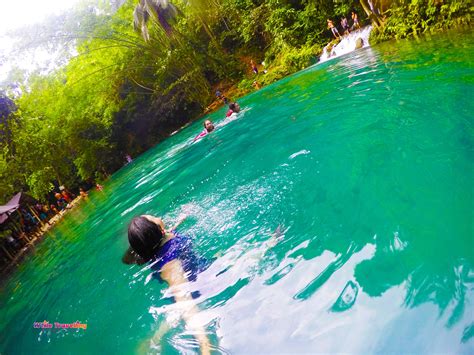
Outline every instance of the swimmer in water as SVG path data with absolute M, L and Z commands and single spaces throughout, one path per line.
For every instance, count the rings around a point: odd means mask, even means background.
M 167 283 L 176 302 L 183 310 L 182 314 L 187 325 L 193 332 L 196 339 L 199 343 L 201 354 L 210 354 L 211 346 L 203 326 L 192 320 L 198 314 L 198 308 L 194 302 L 192 293 L 185 291 L 186 284 L 196 280 L 198 274 L 210 266 L 207 260 L 196 255 L 193 250 L 190 238 L 176 232 L 176 228 L 186 217 L 181 218 L 176 225 L 167 230 L 161 218 L 148 215 L 143 215 L 133 218 L 128 227 L 128 238 L 130 247 L 123 257 L 122 261 L 127 264 L 140 264 L 149 263 L 150 268 L 159 274 L 159 278 Z M 286 231 L 279 225 L 269 239 L 263 244 L 257 259 L 263 258 L 267 250 L 274 247 L 283 238 Z M 166 324 L 161 324 L 152 337 L 153 345 L 158 345 L 161 338 L 168 327 Z M 147 352 L 146 347 L 150 345 L 149 341 L 143 343 L 139 352 Z
M 237 113 L 240 112 L 240 107 L 238 103 L 236 102 L 232 102 L 234 103 L 229 104 L 229 109 L 226 114 L 226 117 L 230 117 L 233 113 Z
M 210 133 L 215 129 L 214 124 L 209 120 L 205 120 L 203 126 L 204 124 L 204 130 L 199 134 L 195 137 L 193 141 L 195 141 L 205 136 Z
M 185 217 L 176 225 L 170 229 L 166 229 L 164 223 L 160 218 L 149 215 L 142 215 L 132 219 L 128 228 L 128 238 L 130 246 L 122 259 L 125 264 L 137 263 L 138 264 L 149 263 L 152 270 L 158 273 L 160 278 L 168 284 L 176 302 L 181 304 L 183 308 L 183 317 L 188 327 L 192 328 L 200 347 L 201 353 L 205 355 L 210 354 L 210 344 L 204 328 L 193 321 L 193 317 L 198 314 L 198 309 L 190 293 L 184 290 L 185 284 L 196 279 L 198 273 L 205 270 L 207 262 L 195 254 L 192 249 L 192 244 L 189 237 L 179 234 L 174 230 Z M 152 339 L 156 341 L 159 335 L 160 328 Z

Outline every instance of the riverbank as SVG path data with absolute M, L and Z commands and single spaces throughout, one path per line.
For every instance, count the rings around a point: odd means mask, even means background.
M 256 75 L 249 71 L 243 79 L 230 85 L 226 82 L 217 84 L 214 89 L 220 89 L 221 93 L 231 101 L 235 101 L 240 97 L 246 95 L 307 67 L 328 59 L 343 55 L 364 47 L 384 42 L 412 37 L 417 37 L 424 34 L 430 34 L 446 32 L 451 29 L 458 30 L 470 29 L 471 17 L 466 15 L 448 20 L 439 21 L 431 27 L 425 26 L 397 27 L 391 18 L 386 18 L 386 25 L 383 27 L 374 27 L 370 24 L 352 32 L 349 36 L 353 34 L 358 34 L 364 40 L 361 42 L 343 46 L 339 53 L 330 53 L 342 42 L 347 42 L 348 34 L 338 38 L 330 40 L 327 44 L 322 46 L 316 45 L 300 48 L 300 53 L 295 55 L 290 49 L 288 53 L 282 53 L 268 68 L 260 66 L 261 71 Z M 217 110 L 224 106 L 222 100 L 216 99 L 204 109 L 203 114 L 189 123 L 202 119 L 204 116 Z M 258 88 L 254 83 L 258 82 Z
M 391 4 L 390 11 L 390 16 L 384 16 L 382 26 L 374 26 L 374 30 L 371 34 L 370 40 L 374 44 L 395 39 L 395 40 L 413 37 L 417 37 L 424 34 L 431 34 L 443 32 L 452 29 L 461 29 L 470 28 L 474 11 L 474 7 L 468 2 L 460 0 L 455 0 L 447 2 L 441 1 L 430 1 L 422 0 L 415 2 L 403 2 L 395 4 Z
M 325 55 L 327 48 L 331 49 L 352 35 L 366 32 L 372 28 L 371 26 L 365 26 L 352 32 L 351 35 L 345 35 L 340 38 L 333 39 L 325 45 L 315 45 L 301 48 L 299 52 L 295 54 L 291 49 L 286 53 L 282 53 L 275 60 L 272 65 L 266 66 L 262 63 L 257 64 L 258 72 L 256 75 L 251 69 L 247 71 L 245 76 L 242 80 L 229 84 L 228 81 L 219 83 L 212 88 L 213 92 L 220 91 L 222 95 L 227 98 L 229 102 L 237 101 L 241 97 L 261 89 L 262 88 L 319 62 L 321 57 Z M 221 98 L 215 98 L 203 111 L 202 115 L 192 120 L 170 134 L 173 135 L 190 124 L 198 120 L 202 120 L 205 116 L 218 110 L 226 105 Z M 346 49 L 345 53 L 361 48 L 354 44 L 351 50 Z M 248 58 L 242 59 L 243 65 L 247 65 Z M 367 34 L 363 34 L 366 41 L 364 46 L 368 45 Z
M 0 270 L 0 286 L 7 279 L 9 274 L 13 272 L 20 264 L 24 258 L 32 252 L 37 244 L 41 242 L 49 231 L 62 220 L 64 216 L 68 214 L 72 209 L 76 208 L 83 199 L 83 196 L 78 196 L 68 204 L 66 208 L 58 213 L 46 222 L 42 222 L 40 227 L 33 232 L 26 234 L 25 239 L 29 241 L 14 255 L 13 259 Z
M 214 92 L 218 89 L 223 96 L 227 98 L 229 102 L 236 101 L 241 97 L 256 91 L 300 70 L 304 69 L 309 66 L 317 63 L 323 51 L 324 46 L 317 45 L 301 49 L 300 53 L 296 53 L 290 50 L 288 53 L 283 53 L 268 67 L 261 63 L 257 65 L 259 73 L 255 74 L 250 69 L 242 80 L 229 84 L 227 81 L 219 83 L 213 87 Z M 206 115 L 211 113 L 219 109 L 225 105 L 222 99 L 215 98 L 204 110 L 202 115 L 192 121 L 201 119 Z

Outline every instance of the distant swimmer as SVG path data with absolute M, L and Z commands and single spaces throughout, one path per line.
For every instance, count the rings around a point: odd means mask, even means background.
M 204 123 L 204 130 L 199 134 L 195 137 L 193 141 L 195 141 L 205 136 L 213 131 L 215 127 L 214 128 L 214 124 L 210 120 L 206 120 Z
M 238 103 L 236 102 L 232 102 L 234 103 L 229 104 L 229 109 L 226 114 L 226 117 L 230 117 L 233 113 L 237 113 L 240 112 L 240 107 Z

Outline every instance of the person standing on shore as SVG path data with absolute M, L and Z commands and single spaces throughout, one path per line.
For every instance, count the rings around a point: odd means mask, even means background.
M 62 186 L 59 187 L 60 193 L 64 200 L 68 203 L 72 202 L 72 201 L 75 197 L 71 192 L 62 185 Z
M 348 35 L 349 33 L 349 27 L 348 22 L 346 17 L 345 16 L 341 18 L 341 22 L 340 23 L 343 30 L 344 35 Z
M 51 204 L 50 207 L 50 209 L 54 214 L 55 215 L 59 213 L 59 211 L 54 204 Z
M 333 34 L 336 39 L 341 37 L 337 29 L 334 25 L 333 21 L 329 19 L 327 19 L 328 29 L 330 29 L 331 30 Z
M 251 65 L 252 70 L 257 76 L 258 72 L 258 69 L 254 61 L 252 59 L 250 63 Z
M 87 198 L 88 196 L 88 194 L 81 186 L 79 190 L 80 192 L 80 196 L 83 198 Z
M 220 90 L 216 90 L 215 94 L 217 99 L 218 98 L 224 102 L 224 104 L 228 104 L 228 99 L 222 94 Z
M 358 29 L 360 29 L 360 25 L 358 20 L 358 16 L 356 12 L 353 11 L 351 14 L 351 17 L 353 21 L 353 26 L 352 24 L 351 30 Z
M 60 193 L 55 193 L 55 197 L 57 201 L 56 202 L 58 207 L 60 211 L 65 209 L 67 206 L 67 202 L 62 196 Z

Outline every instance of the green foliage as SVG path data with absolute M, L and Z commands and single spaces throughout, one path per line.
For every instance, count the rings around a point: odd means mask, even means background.
M 40 170 L 35 170 L 27 179 L 27 183 L 29 187 L 29 191 L 32 196 L 38 199 L 42 198 L 44 196 L 48 193 L 53 189 L 53 184 L 51 183 L 52 169 L 47 167 Z
M 7 147 L 4 147 L 2 151 L 0 151 L 0 179 L 3 181 L 0 185 L 0 195 L 5 200 L 1 202 L 6 202 L 16 191 L 19 182 L 22 181 L 21 176 L 19 173 L 19 169 L 12 169 L 12 165 L 9 160 L 9 152 Z
M 339 17 L 346 16 L 351 13 L 351 11 L 354 6 L 354 4 L 349 2 L 338 1 L 334 3 L 334 11 L 335 15 L 339 18 Z
M 287 48 L 287 50 L 281 52 L 279 56 L 274 60 L 274 64 L 267 74 L 259 78 L 259 82 L 264 85 L 269 84 L 282 78 L 287 75 L 303 69 L 317 62 L 317 54 L 321 52 L 321 48 L 318 44 L 312 46 L 303 46 L 299 48 Z
M 466 25 L 471 23 L 471 19 L 474 8 L 471 3 L 461 0 L 401 0 L 403 1 L 394 2 L 387 12 L 388 16 L 383 27 L 372 32 L 371 35 L 371 41 L 375 43 L 392 38 L 399 39 L 414 35 L 414 36 L 426 32 L 432 32 L 459 25 Z

